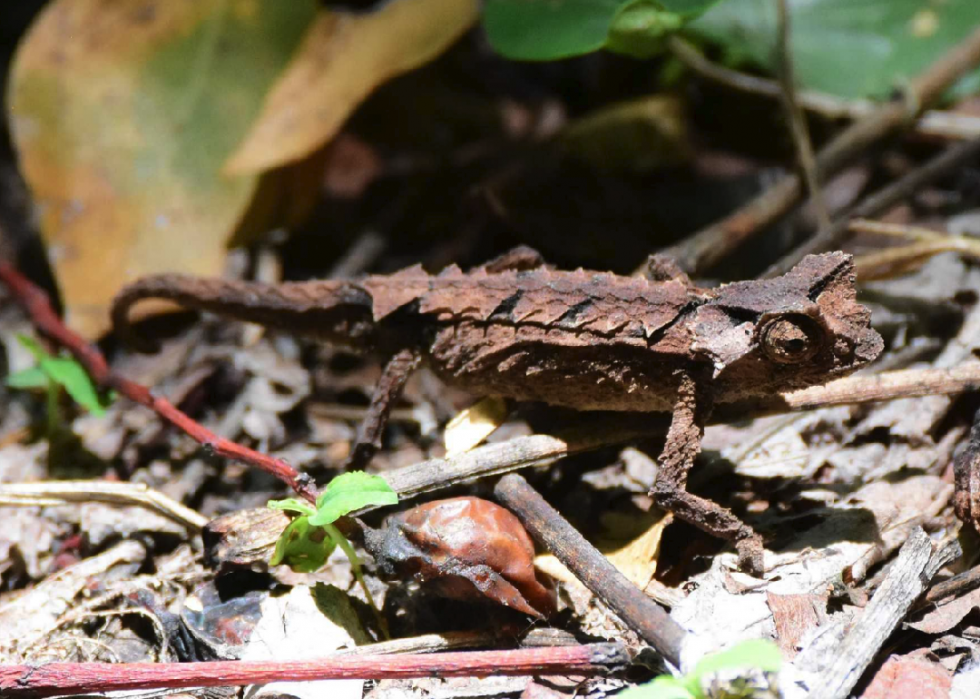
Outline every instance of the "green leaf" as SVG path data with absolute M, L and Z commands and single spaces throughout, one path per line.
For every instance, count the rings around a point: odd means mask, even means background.
M 52 358 L 41 362 L 40 368 L 54 381 L 64 387 L 73 400 L 96 416 L 104 415 L 105 411 L 97 391 L 85 369 L 73 359 Z
M 612 51 L 640 58 L 648 58 L 662 51 L 662 37 L 682 27 L 685 19 L 680 15 L 662 10 L 659 5 L 651 0 L 635 0 L 621 7 L 614 18 L 609 30 L 606 48 Z
M 22 335 L 18 335 L 18 341 L 31 352 L 38 362 L 37 370 L 41 371 L 51 381 L 63 387 L 76 402 L 96 416 L 100 416 L 105 413 L 104 406 L 92 381 L 85 369 L 75 359 L 54 357 L 48 353 L 32 338 Z
M 943 53 L 962 40 L 980 24 L 980 3 L 975 0 L 947 0 L 943 2 L 925 2 L 921 0 L 789 0 L 792 23 L 791 47 L 797 81 L 801 87 L 819 90 L 848 98 L 884 98 L 935 61 Z M 723 46 L 732 62 L 748 62 L 772 71 L 777 18 L 772 0 L 728 0 L 714 8 L 688 27 L 690 31 Z M 980 71 L 975 71 L 965 79 L 976 86 Z
M 52 259 L 65 303 L 66 324 L 90 339 L 108 329 L 107 307 L 120 286 L 138 276 L 167 271 L 219 274 L 233 233 L 265 229 L 278 222 L 265 220 L 261 213 L 289 205 L 269 192 L 254 205 L 259 176 L 227 177 L 220 170 L 258 116 L 268 92 L 300 44 L 320 5 L 316 0 L 202 0 L 137 4 L 115 0 L 54 0 L 44 5 L 18 45 L 6 83 L 11 139 L 17 150 L 19 167 L 41 212 L 39 226 L 48 245 L 63 252 Z
M 51 358 L 51 355 L 35 340 L 31 337 L 23 334 L 17 334 L 16 338 L 20 344 L 28 350 L 35 358 L 39 362 Z
M 349 513 L 371 505 L 389 505 L 398 503 L 397 495 L 382 477 L 361 472 L 349 472 L 341 475 L 333 479 L 317 499 L 317 513 L 310 518 L 310 523 L 316 525 L 331 524 L 341 517 Z
M 757 668 L 765 672 L 778 672 L 782 664 L 782 655 L 777 646 L 771 641 L 760 639 L 752 639 L 740 643 L 726 650 L 708 655 L 700 660 L 687 678 L 689 688 L 696 687 L 699 692 L 703 676 L 726 670 L 737 670 L 743 668 Z
M 271 509 L 296 513 L 309 516 L 316 512 L 315 508 L 306 501 L 295 498 L 287 498 L 280 500 L 272 500 L 267 503 L 267 507 Z
M 5 383 L 9 387 L 17 389 L 43 389 L 48 387 L 50 383 L 50 378 L 38 365 L 30 368 L 19 371 L 6 377 Z
M 630 688 L 617 695 L 617 699 L 694 699 L 697 695 L 690 692 L 682 681 L 667 675 L 657 676 L 652 682 Z
M 487 0 L 484 12 L 484 24 L 490 44 L 505 57 L 518 60 L 554 60 L 588 53 L 602 48 L 638 56 L 647 56 L 660 49 L 660 38 L 706 10 L 720 0 Z
M 314 572 L 323 566 L 336 545 L 323 528 L 311 525 L 308 517 L 304 515 L 296 518 L 286 527 L 278 539 L 270 565 L 286 564 L 296 572 Z

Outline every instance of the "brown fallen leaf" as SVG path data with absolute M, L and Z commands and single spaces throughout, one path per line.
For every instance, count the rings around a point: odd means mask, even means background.
M 332 139 L 354 109 L 379 85 L 394 77 L 426 63 L 437 57 L 475 22 L 478 12 L 477 0 L 390 0 L 373 13 L 360 14 L 331 10 L 321 11 L 289 66 L 265 100 L 261 115 L 224 167 L 227 174 L 251 174 L 304 158 Z
M 906 625 L 924 633 L 933 634 L 942 634 L 956 626 L 971 612 L 975 609 L 980 608 L 980 589 L 976 589 L 926 612 L 917 620 Z
M 383 572 L 390 577 L 412 576 L 445 597 L 472 601 L 489 600 L 539 618 L 555 612 L 555 594 L 537 579 L 533 564 L 534 550 L 532 541 L 516 516 L 506 509 L 489 501 L 474 497 L 458 497 L 426 503 L 391 517 L 384 531 L 366 534 L 368 547 Z
M 868 687 L 861 695 L 861 699 L 948 699 L 953 681 L 946 670 L 939 664 L 920 657 L 908 656 L 901 657 L 893 656 L 878 671 Z
M 777 642 L 784 657 L 791 659 L 795 657 L 799 649 L 800 640 L 810 629 L 819 625 L 820 621 L 817 608 L 826 608 L 828 598 L 824 595 L 810 594 L 777 594 L 767 591 L 767 604 L 772 612 L 777 635 Z
M 97 337 L 108 325 L 106 307 L 116 290 L 127 281 L 153 272 L 176 271 L 213 275 L 222 271 L 226 243 L 250 210 L 258 182 L 257 176 L 222 177 L 219 169 L 258 115 L 265 94 L 286 65 L 316 14 L 315 0 L 146 0 L 136 3 L 107 0 L 59 0 L 46 6 L 18 47 L 10 76 L 8 100 L 12 133 L 22 171 L 40 208 L 42 229 L 63 295 L 69 324 L 87 337 Z

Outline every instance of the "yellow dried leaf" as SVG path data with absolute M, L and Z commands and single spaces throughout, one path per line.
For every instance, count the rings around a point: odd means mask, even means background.
M 266 100 L 260 116 L 238 149 L 228 160 L 224 171 L 237 174 L 254 173 L 303 158 L 333 138 L 352 111 L 378 86 L 390 79 L 430 61 L 442 53 L 475 22 L 478 12 L 477 0 L 391 0 L 370 15 L 322 10 L 293 60 Z
M 672 514 L 656 511 L 647 516 L 648 525 L 644 532 L 619 548 L 606 554 L 607 558 L 634 584 L 643 589 L 649 584 L 656 572 L 661 539 L 664 529 L 672 520 Z
M 58 0 L 47 5 L 19 46 L 10 76 L 8 100 L 12 133 L 22 171 L 39 207 L 41 226 L 63 295 L 69 325 L 89 338 L 99 335 L 108 325 L 106 306 L 121 285 L 141 275 L 171 270 L 214 275 L 222 270 L 226 241 L 240 226 L 256 192 L 257 178 L 221 176 L 220 168 L 251 125 L 270 86 L 285 67 L 316 14 L 316 0 L 140 0 Z
M 635 531 L 638 525 L 645 527 L 640 534 L 624 545 L 617 545 L 609 535 L 601 540 L 594 542 L 596 546 L 617 569 L 627 578 L 642 590 L 649 584 L 656 572 L 660 543 L 664 529 L 673 519 L 673 515 L 656 510 L 643 516 L 638 523 L 635 518 L 607 514 L 603 518 L 607 526 L 611 524 L 613 531 L 608 534 L 615 537 L 617 530 Z M 581 585 L 580 581 L 552 554 L 540 554 L 535 559 L 535 567 L 547 575 L 566 584 Z
M 467 409 L 462 411 L 448 423 L 444 432 L 444 442 L 448 456 L 465 453 L 479 444 L 502 424 L 506 419 L 508 412 L 505 399 L 498 397 L 486 397 Z

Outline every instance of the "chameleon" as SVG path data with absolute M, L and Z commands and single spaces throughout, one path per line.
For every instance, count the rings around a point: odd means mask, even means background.
M 878 356 L 884 342 L 870 324 L 870 311 L 857 301 L 852 257 L 840 252 L 810 255 L 781 277 L 730 283 L 714 288 L 697 287 L 670 258 L 652 255 L 642 277 L 584 270 L 562 271 L 547 265 L 537 252 L 523 246 L 468 272 L 453 264 L 434 276 L 417 265 L 389 275 L 370 275 L 358 280 L 316 280 L 270 284 L 168 274 L 144 277 L 123 288 L 113 302 L 112 319 L 115 330 L 139 349 L 151 349 L 134 333 L 129 321 L 129 308 L 145 298 L 167 299 L 183 306 L 284 330 L 360 351 L 371 351 L 388 357 L 348 463 L 363 467 L 378 449 L 389 412 L 410 374 L 424 362 L 446 383 L 479 395 L 493 395 L 584 410 L 670 413 L 670 424 L 651 495 L 658 505 L 713 535 L 734 542 L 742 569 L 762 573 L 762 538 L 726 508 L 686 491 L 687 475 L 699 452 L 704 426 L 713 406 L 821 384 L 864 367 Z

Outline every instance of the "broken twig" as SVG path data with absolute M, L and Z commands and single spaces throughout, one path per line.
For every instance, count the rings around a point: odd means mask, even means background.
M 938 570 L 961 554 L 959 546 L 954 543 L 934 551 L 932 541 L 922 529 L 917 528 L 904 545 L 882 584 L 840 645 L 832 648 L 834 660 L 815 680 L 817 686 L 808 694 L 808 699 L 843 699 L 850 696 L 852 690 L 884 643 L 909 611 Z

